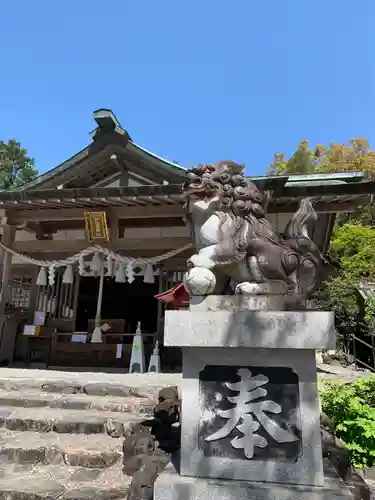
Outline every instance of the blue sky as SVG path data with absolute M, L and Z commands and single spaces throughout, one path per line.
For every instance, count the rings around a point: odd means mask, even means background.
M 0 139 L 17 138 L 35 159 L 40 171 L 46 171 L 76 153 L 90 142 L 89 132 L 95 127 L 91 112 L 100 107 L 111 108 L 134 141 L 157 154 L 184 165 L 230 159 L 246 164 L 248 174 L 259 175 L 264 173 L 275 152 L 291 153 L 303 137 L 314 143 L 343 142 L 353 137 L 367 136 L 375 147 L 375 88 L 374 69 L 375 35 L 374 28 L 375 0 L 360 0 L 356 3 L 348 0 L 234 0 L 190 0 L 184 3 L 173 0 L 1 0 L 0 5 L 0 41 L 1 57 L 0 80 Z

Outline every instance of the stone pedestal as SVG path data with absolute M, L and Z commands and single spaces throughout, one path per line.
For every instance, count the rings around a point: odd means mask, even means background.
M 279 302 L 275 298 L 238 296 L 228 297 L 209 296 L 205 299 L 192 298 L 190 311 L 170 311 L 166 313 L 164 342 L 166 346 L 183 346 L 182 429 L 180 476 L 170 471 L 162 474 L 155 484 L 155 499 L 175 498 L 167 495 L 166 484 L 172 480 L 181 494 L 190 484 L 191 493 L 177 498 L 233 498 L 280 499 L 351 498 L 327 493 L 322 456 L 315 350 L 335 348 L 334 313 L 319 311 L 288 311 L 266 310 Z M 259 310 L 259 302 L 266 306 Z M 310 492 L 305 497 L 300 491 Z M 279 489 L 279 494 L 270 493 Z
M 155 483 L 154 494 L 154 500 L 273 500 L 353 500 L 353 495 L 347 486 L 337 475 L 329 462 L 325 460 L 324 465 L 325 480 L 323 486 L 319 487 L 303 486 L 261 482 L 254 481 L 250 482 L 231 480 L 201 478 L 182 476 L 178 473 L 173 464 L 168 465 Z

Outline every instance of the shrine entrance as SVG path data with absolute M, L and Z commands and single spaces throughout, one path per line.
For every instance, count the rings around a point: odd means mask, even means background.
M 154 297 L 158 291 L 158 283 L 144 283 L 143 277 L 137 276 L 132 283 L 118 283 L 114 279 L 109 277 L 104 280 L 102 305 L 101 310 L 101 318 L 103 321 L 108 320 L 120 320 L 116 323 L 119 325 L 123 324 L 123 331 L 113 332 L 111 333 L 127 333 L 131 334 L 135 333 L 139 321 L 141 325 L 141 329 L 144 334 L 156 334 L 158 327 L 158 302 Z M 90 331 L 90 323 L 94 320 L 96 312 L 99 287 L 99 279 L 94 277 L 81 277 L 78 295 L 76 322 L 75 331 Z

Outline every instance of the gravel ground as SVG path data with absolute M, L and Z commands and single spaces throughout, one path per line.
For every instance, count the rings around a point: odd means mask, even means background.
M 352 366 L 346 367 L 338 363 L 334 363 L 332 364 L 318 364 L 318 378 L 320 381 L 331 380 L 335 380 L 347 383 L 351 382 L 359 378 L 369 377 L 372 373 L 367 370 L 355 370 Z
M 375 500 L 375 480 L 364 477 L 365 482 L 366 482 L 369 487 L 370 491 L 370 495 L 371 495 L 369 500 Z

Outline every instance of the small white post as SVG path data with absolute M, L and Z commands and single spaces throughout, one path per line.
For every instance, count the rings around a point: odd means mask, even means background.
M 133 340 L 130 363 L 129 373 L 142 373 L 146 372 L 144 351 L 143 338 L 141 330 L 141 325 L 139 321 L 137 327 Z
M 149 365 L 148 370 L 148 372 L 151 372 L 160 373 L 160 363 L 159 344 L 156 340 L 153 352 L 151 356 Z

